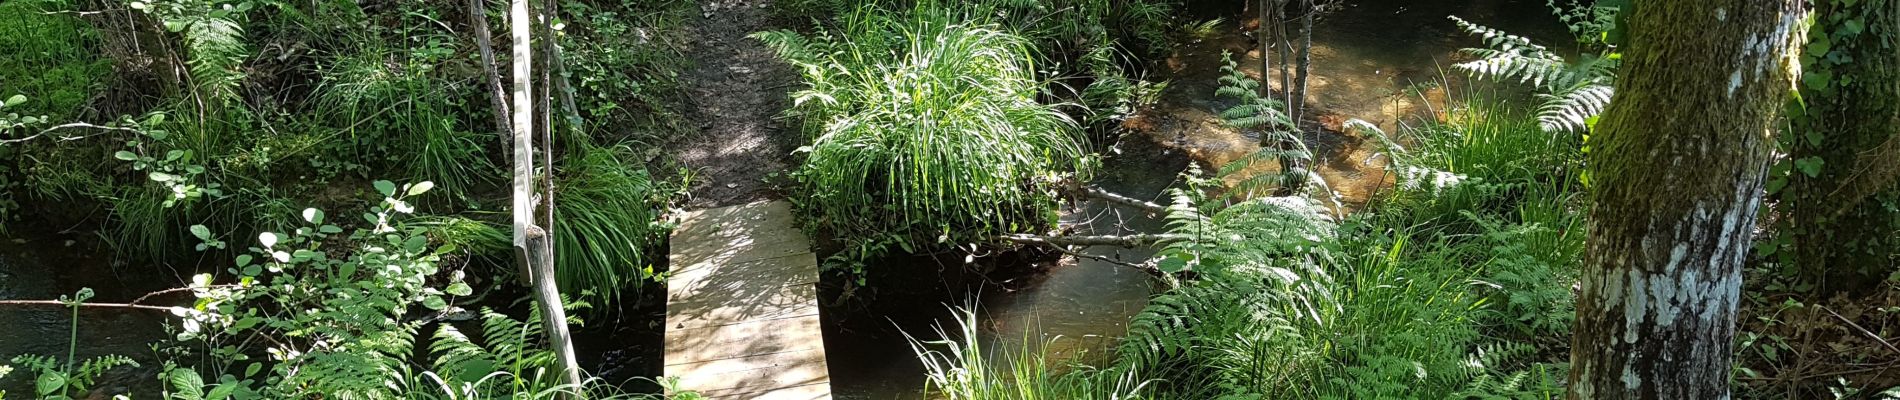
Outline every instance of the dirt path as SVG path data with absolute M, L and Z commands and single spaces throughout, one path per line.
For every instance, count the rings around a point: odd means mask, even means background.
M 792 167 L 790 152 L 795 146 L 796 131 L 789 130 L 776 118 L 789 104 L 786 93 L 794 77 L 767 47 L 745 36 L 753 32 L 779 28 L 770 24 L 769 0 L 703 0 L 699 3 L 701 14 L 688 25 L 689 48 L 687 54 L 695 59 L 696 67 L 687 77 L 693 120 L 700 124 L 697 134 L 675 140 L 667 150 L 695 173 L 687 208 L 694 209 L 731 205 L 771 197 L 780 197 L 766 179 L 775 172 L 782 175 Z

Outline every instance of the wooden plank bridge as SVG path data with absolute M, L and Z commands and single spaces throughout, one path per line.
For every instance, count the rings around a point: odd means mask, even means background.
M 665 342 L 665 376 L 679 378 L 677 390 L 692 390 L 713 399 L 767 399 L 798 400 L 828 399 L 832 398 L 816 293 L 817 263 L 807 237 L 793 225 L 794 215 L 788 203 L 781 201 L 760 202 L 686 213 L 671 239 Z

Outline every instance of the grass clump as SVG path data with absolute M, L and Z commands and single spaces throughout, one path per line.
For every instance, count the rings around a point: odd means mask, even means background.
M 653 247 L 666 231 L 650 201 L 654 187 L 647 171 L 632 163 L 626 147 L 588 148 L 569 156 L 562 171 L 563 178 L 557 186 L 554 229 L 556 274 L 559 287 L 572 294 L 591 293 L 603 309 L 610 309 L 621 297 L 621 288 L 639 288 L 638 283 L 652 278 L 654 271 L 647 261 L 645 250 Z
M 964 241 L 1044 225 L 1056 201 L 1047 183 L 1088 169 L 1076 123 L 1055 106 L 1037 101 L 1044 87 L 1036 78 L 1035 54 L 1030 42 L 976 16 L 947 5 L 926 2 L 904 12 L 862 12 L 844 16 L 840 26 L 809 36 L 783 30 L 755 34 L 800 71 L 807 88 L 795 92 L 791 114 L 802 119 L 807 140 L 805 161 L 793 175 L 810 225 L 851 242 L 873 242 L 912 247 Z

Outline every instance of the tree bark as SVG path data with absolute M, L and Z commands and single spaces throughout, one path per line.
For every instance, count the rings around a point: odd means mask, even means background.
M 1873 289 L 1896 269 L 1892 257 L 1900 243 L 1900 213 L 1887 208 L 1900 201 L 1893 179 L 1900 174 L 1900 126 L 1893 125 L 1900 120 L 1900 50 L 1892 46 L 1900 41 L 1900 0 L 1865 0 L 1850 5 L 1845 2 L 1818 2 L 1816 23 L 1811 37 L 1829 37 L 1832 52 L 1852 61 L 1840 62 L 1824 55 L 1804 57 L 1804 70 L 1832 79 L 1806 81 L 1799 87 L 1808 109 L 1793 118 L 1795 136 L 1783 141 L 1793 143 L 1790 160 L 1821 160 L 1818 175 L 1809 177 L 1797 167 L 1782 198 L 1788 199 L 1796 258 L 1806 281 L 1815 284 L 1819 294 L 1854 293 Z M 1845 21 L 1855 21 L 1862 31 L 1856 32 L 1843 25 Z
M 1257 38 L 1259 42 L 1259 50 L 1261 59 L 1259 80 L 1260 84 L 1259 95 L 1263 98 L 1271 98 L 1271 79 L 1272 64 L 1271 47 L 1274 40 L 1270 26 L 1273 20 L 1272 6 L 1280 0 L 1260 0 L 1256 2 L 1258 25 Z
M 1590 159 L 1596 182 L 1573 339 L 1569 394 L 1570 399 L 1728 399 L 1734 329 L 1744 256 L 1749 249 L 1780 110 L 1789 92 L 1795 39 L 1802 17 L 1801 0 L 1638 1 L 1629 15 L 1630 42 L 1617 83 L 1618 95 L 1603 115 Z
M 467 0 L 470 11 L 470 22 L 481 59 L 482 66 L 487 77 L 491 104 L 496 125 L 495 130 L 500 138 L 500 147 L 502 154 L 510 153 L 511 137 L 502 133 L 512 130 L 509 120 L 509 110 L 506 90 L 501 80 L 494 54 L 485 8 L 486 0 Z
M 1293 88 L 1291 98 L 1293 102 L 1288 105 L 1291 110 L 1290 116 L 1295 126 L 1300 126 L 1307 109 L 1308 80 L 1311 57 L 1314 18 L 1317 11 L 1314 0 L 1303 0 L 1301 10 L 1301 44 L 1299 49 Z
M 513 221 L 513 241 L 518 261 L 533 271 L 534 290 L 550 344 L 554 349 L 563 383 L 578 390 L 580 384 L 579 367 L 568 330 L 565 312 L 554 277 L 551 238 L 546 231 L 534 224 L 534 167 L 532 138 L 534 132 L 532 68 L 533 48 L 530 35 L 535 23 L 529 11 L 528 0 L 510 0 L 510 22 L 513 62 L 513 143 L 512 215 Z

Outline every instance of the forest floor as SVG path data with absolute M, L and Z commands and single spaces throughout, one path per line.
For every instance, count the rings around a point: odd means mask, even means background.
M 691 119 L 699 124 L 697 134 L 675 139 L 668 147 L 668 153 L 677 154 L 681 163 L 692 170 L 693 180 L 685 206 L 690 209 L 709 208 L 743 203 L 776 196 L 771 179 L 789 170 L 796 132 L 788 131 L 778 116 L 790 103 L 785 93 L 794 81 L 791 71 L 762 43 L 747 37 L 751 33 L 775 28 L 768 0 L 702 0 L 700 18 L 694 18 L 688 27 L 688 54 L 696 65 L 686 78 Z

